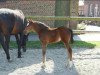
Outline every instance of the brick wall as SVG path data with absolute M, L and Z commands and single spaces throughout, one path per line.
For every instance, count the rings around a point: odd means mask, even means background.
M 13 1 L 15 0 L 10 0 L 8 1 L 1 1 L 0 4 L 0 8 L 5 8 L 18 9 L 22 10 L 26 16 L 35 16 L 33 15 L 37 16 L 35 15 L 42 16 L 54 16 L 55 10 L 55 1 L 51 1 L 51 0 L 50 1 L 46 0 L 48 1 L 38 0 L 34 1 L 36 0 L 31 1 L 33 0 L 27 0 L 29 1 L 25 0 L 19 0 Z
M 0 0 L 0 8 L 5 8 L 18 9 L 22 10 L 26 17 L 27 16 L 54 16 L 55 14 L 55 1 L 53 0 L 8 0 L 2 1 Z M 43 21 L 43 20 L 41 21 L 52 27 L 54 27 L 54 21 Z

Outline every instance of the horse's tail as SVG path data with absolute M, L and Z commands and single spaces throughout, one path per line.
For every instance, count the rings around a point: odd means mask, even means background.
M 73 37 L 73 33 L 72 29 L 69 29 L 69 30 L 71 33 L 71 37 L 70 40 L 72 44 L 74 41 Z

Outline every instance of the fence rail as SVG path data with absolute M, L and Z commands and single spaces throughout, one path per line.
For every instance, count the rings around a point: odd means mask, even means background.
M 100 17 L 71 17 L 59 16 L 55 17 L 57 16 L 27 16 L 27 18 L 31 18 L 37 20 L 87 20 L 96 21 L 100 21 Z
M 76 20 L 76 21 L 79 20 L 77 21 L 82 20 L 87 20 L 96 21 L 100 21 L 100 17 L 70 17 L 60 16 L 54 17 L 56 16 L 27 16 L 28 19 L 31 19 L 29 18 L 36 20 L 67 20 L 65 21 Z M 100 33 L 100 31 L 96 31 L 92 30 L 94 31 L 81 30 L 73 30 L 74 34 L 78 34 L 76 33 L 80 34 L 87 33 Z
M 100 31 L 91 31 L 87 30 L 89 31 L 85 30 L 73 30 L 74 34 L 78 34 L 76 33 L 80 34 L 89 33 L 100 33 Z

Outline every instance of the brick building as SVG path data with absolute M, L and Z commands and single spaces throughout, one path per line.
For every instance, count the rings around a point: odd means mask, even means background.
M 84 0 L 84 5 L 80 6 L 79 7 L 79 15 L 82 16 L 82 15 L 88 17 L 100 17 L 100 8 L 99 10 L 100 6 L 100 1 L 98 0 Z

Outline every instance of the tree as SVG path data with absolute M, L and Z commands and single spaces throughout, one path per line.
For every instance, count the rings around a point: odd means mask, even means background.
M 77 17 L 78 17 L 78 10 L 79 4 L 78 6 L 79 0 L 70 0 L 70 16 Z M 72 19 L 69 23 L 69 27 L 73 29 L 76 29 L 77 27 L 77 21 L 72 21 Z
M 56 0 L 55 5 L 55 16 L 68 16 L 69 18 L 70 14 L 70 0 L 65 0 L 67 1 L 63 0 Z M 68 21 L 62 20 L 56 20 L 55 23 L 55 27 L 63 26 L 67 26 L 66 25 Z

